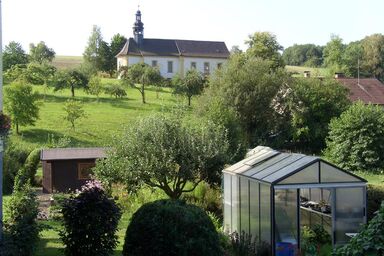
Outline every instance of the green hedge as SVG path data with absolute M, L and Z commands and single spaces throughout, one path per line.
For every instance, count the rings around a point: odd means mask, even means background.
M 368 185 L 367 190 L 367 215 L 368 221 L 372 219 L 374 217 L 374 213 L 380 209 L 381 204 L 384 200 L 384 185 Z

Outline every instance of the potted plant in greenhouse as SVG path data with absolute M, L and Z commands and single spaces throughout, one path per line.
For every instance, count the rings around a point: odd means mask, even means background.
M 323 200 L 320 200 L 318 205 L 322 213 L 323 211 L 323 213 L 327 212 L 327 203 L 326 201 L 322 199 Z

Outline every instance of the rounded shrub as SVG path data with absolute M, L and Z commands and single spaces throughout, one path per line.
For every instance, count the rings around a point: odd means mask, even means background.
M 327 142 L 327 148 L 324 154 L 333 162 L 343 168 L 353 171 L 372 171 L 384 168 L 384 112 L 381 107 L 370 105 L 364 105 L 361 101 L 352 105 L 349 109 L 342 113 L 340 117 L 332 120 L 330 124 L 330 130 Z
M 114 201 L 108 198 L 100 183 L 92 181 L 86 184 L 82 189 L 81 193 L 68 199 L 63 202 L 62 209 L 64 229 L 60 234 L 62 240 L 65 246 L 64 251 L 65 255 L 70 256 L 80 255 L 85 256 L 100 256 L 111 255 L 117 244 L 117 237 L 116 233 L 119 220 L 121 216 L 121 211 Z
M 184 203 L 184 201 L 167 199 L 169 200 L 160 200 L 143 205 L 137 212 L 135 212 L 127 229 L 123 251 L 123 255 L 135 256 L 150 255 L 186 255 L 203 255 L 207 256 L 218 255 L 222 255 L 220 244 L 219 237 L 212 222 L 205 212 L 196 206 Z

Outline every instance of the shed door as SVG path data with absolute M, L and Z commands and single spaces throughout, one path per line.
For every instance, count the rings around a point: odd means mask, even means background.
M 52 166 L 50 162 L 43 162 L 43 192 L 46 193 L 52 193 Z
M 336 188 L 335 193 L 334 234 L 334 244 L 337 245 L 344 244 L 349 241 L 350 237 L 355 233 L 359 231 L 360 227 L 365 221 L 365 209 L 364 188 L 360 187 L 353 188 Z

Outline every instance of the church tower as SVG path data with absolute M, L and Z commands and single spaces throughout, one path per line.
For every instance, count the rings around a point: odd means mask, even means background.
M 134 39 L 136 43 L 140 46 L 142 44 L 144 36 L 143 32 L 144 30 L 144 25 L 141 20 L 141 13 L 139 9 L 136 13 L 136 20 L 134 24 L 133 29 Z

